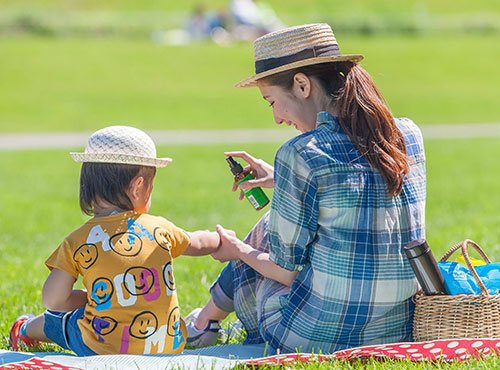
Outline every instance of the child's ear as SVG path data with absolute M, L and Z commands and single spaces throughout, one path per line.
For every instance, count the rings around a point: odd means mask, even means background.
M 129 187 L 129 195 L 131 198 L 131 200 L 136 200 L 140 198 L 140 191 L 145 184 L 145 182 L 144 177 L 140 176 L 135 176 L 131 181 Z

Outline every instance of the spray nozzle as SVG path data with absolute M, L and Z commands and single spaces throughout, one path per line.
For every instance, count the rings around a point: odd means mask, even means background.
M 230 156 L 227 156 L 226 159 L 227 163 L 228 162 L 230 169 L 233 174 L 233 175 L 237 175 L 243 172 L 243 168 L 240 163 L 239 163 Z

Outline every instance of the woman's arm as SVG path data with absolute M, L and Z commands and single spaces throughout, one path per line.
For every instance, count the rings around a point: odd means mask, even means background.
M 73 290 L 73 286 L 76 281 L 76 279 L 65 271 L 54 268 L 50 273 L 44 284 L 42 292 L 42 301 L 44 306 L 48 309 L 61 312 L 67 312 L 84 306 L 87 302 L 87 292 L 83 290 Z
M 319 207 L 318 180 L 315 175 L 318 171 L 316 167 L 320 166 L 325 161 L 321 157 L 326 155 L 313 148 L 309 151 L 305 149 L 298 149 L 293 145 L 285 144 L 278 150 L 275 160 L 275 185 L 268 226 L 269 252 L 272 260 L 284 268 L 291 270 L 297 270 L 310 263 L 309 258 L 310 246 L 316 241 L 319 225 Z M 307 160 L 312 158 L 316 157 L 315 161 Z
M 269 254 L 255 249 L 251 246 L 238 239 L 234 233 L 225 229 L 218 224 L 216 229 L 220 236 L 221 240 L 221 246 L 216 252 L 212 253 L 212 257 L 222 262 L 230 260 L 240 259 L 262 275 L 266 277 L 279 282 L 287 286 L 291 286 L 297 274 L 297 271 L 289 271 L 277 265 L 269 259 Z
M 204 231 L 200 230 L 199 231 L 187 232 L 190 237 L 190 244 L 186 249 L 183 254 L 190 256 L 202 256 L 210 254 L 216 251 L 219 246 L 220 242 L 220 238 L 217 232 Z

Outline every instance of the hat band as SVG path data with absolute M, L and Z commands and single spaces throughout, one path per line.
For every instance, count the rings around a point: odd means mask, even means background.
M 337 44 L 332 44 L 328 45 L 324 45 L 314 46 L 310 48 L 300 51 L 294 54 L 276 58 L 272 58 L 255 61 L 255 70 L 256 74 L 262 73 L 272 69 L 276 68 L 295 62 L 316 57 L 335 56 L 340 56 L 340 50 Z

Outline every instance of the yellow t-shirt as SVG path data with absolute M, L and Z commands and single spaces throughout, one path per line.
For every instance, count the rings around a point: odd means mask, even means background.
M 186 340 L 186 328 L 180 314 L 173 273 L 173 258 L 182 254 L 189 244 L 190 240 L 186 232 L 163 218 L 129 211 L 104 217 L 93 218 L 68 236 L 46 261 L 48 269 L 56 268 L 64 271 L 76 278 L 82 274 L 83 283 L 87 290 L 87 302 L 84 315 L 78 322 L 85 344 L 96 353 L 101 354 L 129 353 L 134 354 L 163 353 L 179 353 L 183 351 Z

